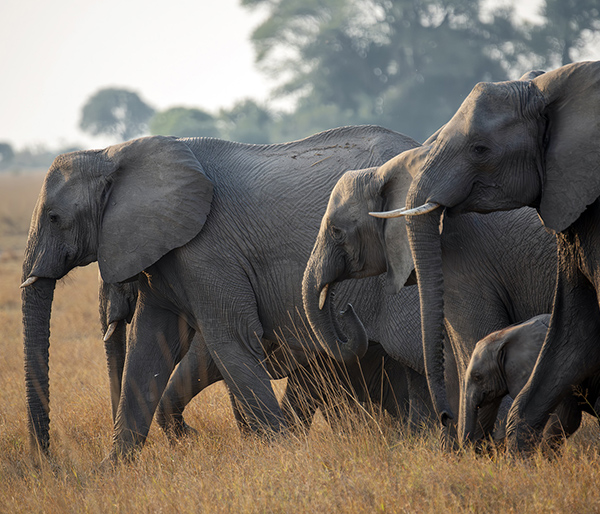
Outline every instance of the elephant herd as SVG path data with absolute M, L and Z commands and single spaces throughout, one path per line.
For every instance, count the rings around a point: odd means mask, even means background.
M 340 127 L 286 144 L 250 145 L 209 138 L 146 137 L 95 151 L 79 151 L 58 156 L 48 171 L 33 214 L 24 260 L 22 292 L 28 425 L 33 447 L 49 451 L 49 325 L 55 284 L 73 268 L 97 261 L 100 272 L 100 315 L 107 358 L 114 429 L 109 461 L 131 457 L 142 447 L 154 417 L 171 439 L 193 432 L 182 416 L 187 403 L 204 388 L 220 379 L 226 382 L 239 430 L 267 434 L 310 426 L 315 410 L 324 409 L 332 423 L 339 414 L 317 378 L 333 376 L 350 405 L 372 402 L 416 428 L 439 425 L 454 446 L 487 438 L 504 439 L 511 451 L 528 452 L 543 442 L 555 446 L 579 427 L 582 412 L 596 413 L 600 387 L 600 62 L 579 62 L 548 72 L 530 72 L 519 80 L 477 84 L 450 121 L 424 143 L 377 126 Z M 288 377 L 282 402 L 276 398 L 270 380 Z

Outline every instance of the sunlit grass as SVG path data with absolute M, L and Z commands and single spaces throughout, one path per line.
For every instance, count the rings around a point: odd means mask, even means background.
M 110 449 L 112 432 L 104 350 L 97 318 L 97 266 L 77 270 L 58 285 L 53 309 L 50 366 L 51 408 L 51 459 L 37 466 L 30 456 L 25 418 L 20 299 L 21 257 L 29 219 L 40 181 L 32 194 L 19 180 L 0 181 L 0 206 L 13 201 L 15 222 L 0 223 L 0 371 L 0 512 L 490 512 L 596 512 L 600 510 L 598 436 L 598 424 L 587 415 L 584 427 L 569 441 L 564 451 L 552 460 L 539 455 L 525 461 L 501 454 L 486 458 L 470 452 L 459 455 L 441 453 L 435 431 L 416 435 L 376 413 L 348 410 L 345 419 L 332 429 L 319 415 L 311 432 L 268 441 L 240 436 L 222 383 L 204 390 L 186 409 L 186 420 L 199 431 L 199 436 L 171 446 L 154 423 L 146 445 L 135 462 L 100 472 L 98 465 Z

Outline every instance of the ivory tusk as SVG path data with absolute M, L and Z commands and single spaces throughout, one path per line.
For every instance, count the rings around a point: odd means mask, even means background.
M 391 211 L 381 212 L 370 212 L 369 215 L 380 218 L 394 218 L 398 217 L 416 215 L 420 215 L 428 213 L 440 207 L 440 204 L 434 202 L 430 202 L 415 208 L 411 209 L 402 208 Z
M 31 276 L 23 282 L 20 286 L 20 288 L 24 288 L 29 286 L 36 282 L 39 278 L 40 277 L 35 276 Z
M 118 323 L 117 321 L 113 321 L 108 327 L 104 336 L 103 341 L 107 342 L 114 333 L 117 327 Z
M 322 310 L 324 306 L 327 296 L 328 289 L 330 284 L 326 284 L 321 291 L 319 298 L 319 309 Z
M 369 215 L 379 218 L 392 218 L 401 216 L 406 210 L 406 206 L 402 208 L 390 211 L 380 212 L 369 212 Z

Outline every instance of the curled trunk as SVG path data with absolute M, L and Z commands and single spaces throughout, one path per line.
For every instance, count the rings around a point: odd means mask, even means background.
M 364 356 L 368 347 L 368 337 L 363 325 L 350 304 L 340 315 L 348 334 L 344 334 L 338 322 L 334 308 L 332 296 L 332 286 L 328 284 L 321 284 L 311 257 L 305 272 L 303 282 L 303 301 L 306 314 L 310 325 L 322 348 L 331 356 L 339 361 L 349 363 Z M 322 291 L 326 288 L 325 293 L 321 296 Z

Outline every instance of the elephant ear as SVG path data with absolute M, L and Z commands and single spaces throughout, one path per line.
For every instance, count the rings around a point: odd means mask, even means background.
M 509 393 L 514 399 L 527 382 L 532 372 L 545 339 L 548 327 L 549 315 L 544 313 L 525 322 L 507 328 L 500 332 L 498 358 L 499 367 L 503 369 Z
M 535 78 L 533 82 L 543 94 L 546 106 L 544 114 L 548 121 L 545 166 L 545 176 L 539 210 L 540 215 L 546 227 L 556 232 L 563 231 L 576 221 L 583 211 L 600 196 L 600 108 L 600 62 L 583 62 L 564 66 Z
M 387 266 L 386 290 L 387 294 L 397 294 L 405 285 L 414 269 L 414 265 L 406 228 L 406 222 L 404 217 L 384 219 L 383 232 Z M 380 192 L 383 202 L 382 211 L 389 211 L 405 207 L 406 197 L 412 181 L 412 177 L 406 169 L 402 153 L 383 165 L 377 170 L 377 175 L 381 182 Z
M 171 250 L 187 243 L 201 231 L 210 209 L 213 187 L 194 154 L 185 143 L 174 138 L 157 136 L 134 140 L 107 148 L 104 153 L 112 166 L 107 178 L 111 183 L 103 214 L 99 238 L 98 262 L 102 279 L 109 283 L 124 281 L 136 275 L 154 263 Z

